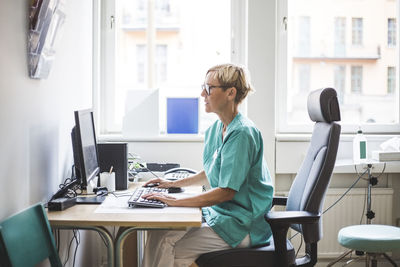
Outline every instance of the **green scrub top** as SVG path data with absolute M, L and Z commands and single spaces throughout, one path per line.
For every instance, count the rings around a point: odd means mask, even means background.
M 234 199 L 209 207 L 202 208 L 203 217 L 211 228 L 225 241 L 231 246 L 236 247 L 249 233 L 252 246 L 264 244 L 268 242 L 271 236 L 271 231 L 269 225 L 264 219 L 264 214 L 271 208 L 273 193 L 273 189 L 269 172 L 263 156 L 263 142 L 261 134 L 252 121 L 239 113 L 227 127 L 223 141 L 222 139 L 223 124 L 218 119 L 206 132 L 203 159 L 204 170 L 211 188 L 229 188 L 236 191 Z

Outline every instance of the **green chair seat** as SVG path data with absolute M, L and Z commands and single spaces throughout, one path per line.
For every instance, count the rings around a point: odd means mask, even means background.
M 369 224 L 364 225 L 356 225 L 345 227 L 340 230 L 338 234 L 338 242 L 343 246 L 350 249 L 372 253 L 382 253 L 396 250 L 400 250 L 400 228 L 392 226 L 385 225 Z

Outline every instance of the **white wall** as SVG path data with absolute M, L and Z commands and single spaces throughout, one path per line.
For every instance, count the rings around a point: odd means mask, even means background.
M 28 14 L 30 1 L 1 0 L 0 5 L 0 35 L 2 40 L 0 44 L 0 123 L 1 127 L 0 136 L 0 203 L 0 220 L 34 203 L 47 200 L 57 189 L 60 182 L 70 175 L 72 162 L 72 151 L 70 137 L 70 133 L 73 122 L 73 109 L 91 106 L 92 98 L 91 88 L 92 80 L 92 55 L 91 51 L 92 43 L 92 1 L 66 0 L 66 19 L 62 32 L 61 41 L 57 47 L 56 57 L 49 76 L 48 80 L 33 80 L 28 77 L 27 58 Z

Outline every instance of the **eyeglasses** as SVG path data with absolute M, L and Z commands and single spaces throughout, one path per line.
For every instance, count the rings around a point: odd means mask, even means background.
M 216 88 L 228 88 L 231 86 L 215 86 L 206 84 L 202 84 L 201 87 L 203 91 L 205 90 L 208 96 L 209 94 L 210 96 L 211 90 L 211 89 Z

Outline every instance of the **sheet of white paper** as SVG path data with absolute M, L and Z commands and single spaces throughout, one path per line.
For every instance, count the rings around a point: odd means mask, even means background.
M 197 208 L 176 207 L 154 208 L 140 208 L 136 207 L 132 208 L 129 208 L 128 205 L 129 196 L 124 196 L 116 197 L 110 194 L 105 200 L 95 211 L 95 213 L 129 213 L 152 214 L 163 214 L 167 213 L 172 214 L 197 214 L 200 210 Z M 174 194 L 175 197 L 180 198 L 189 196 L 194 194 L 191 192 L 185 192 L 177 194 Z

